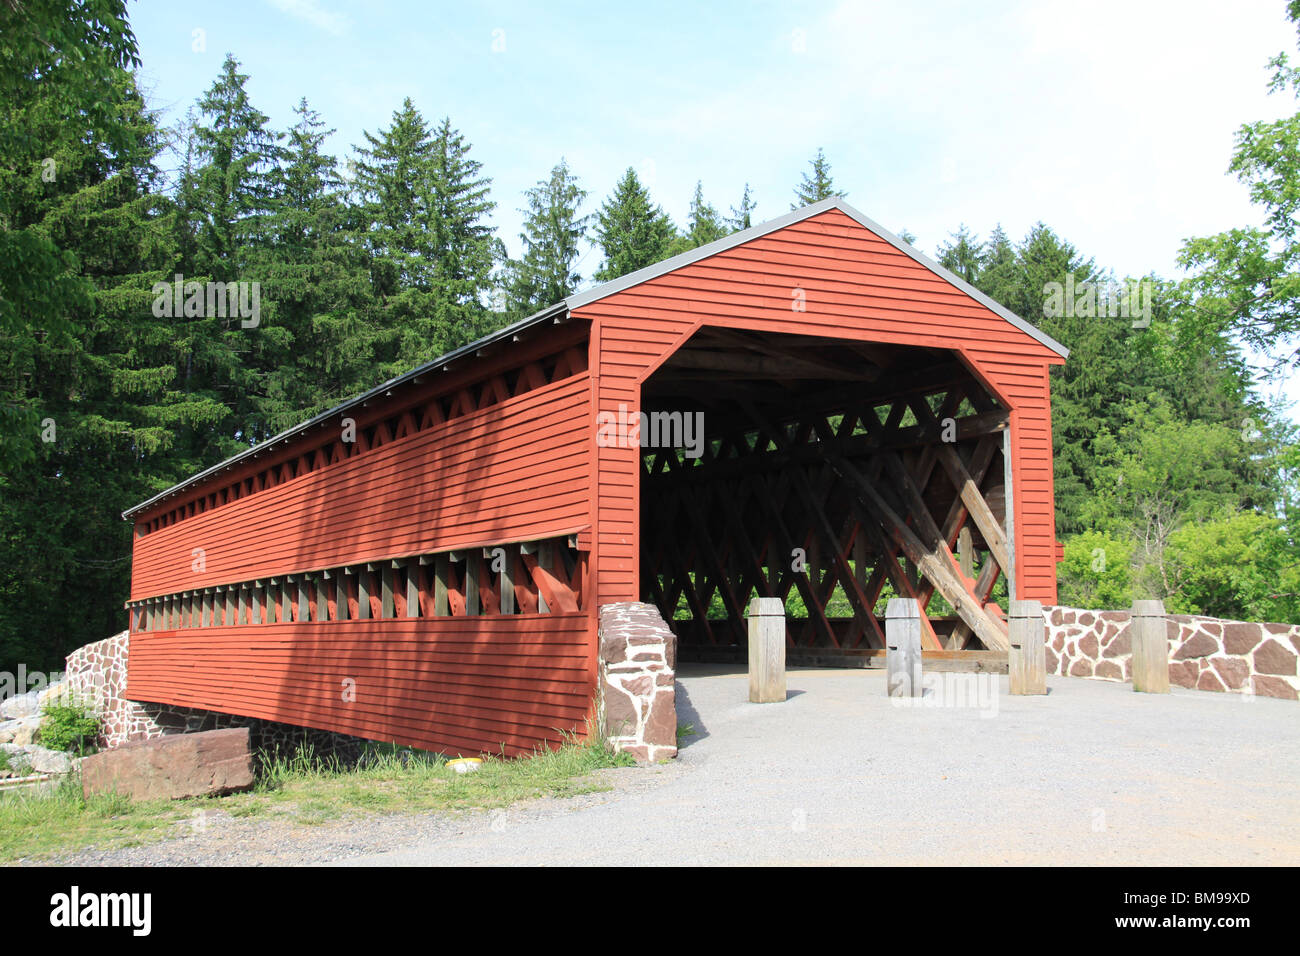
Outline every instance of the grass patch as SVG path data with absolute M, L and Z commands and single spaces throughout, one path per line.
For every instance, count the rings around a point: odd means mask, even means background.
M 71 848 L 94 844 L 122 845 L 152 835 L 161 835 L 190 812 L 181 802 L 134 803 L 118 795 L 97 796 L 87 800 L 83 798 L 80 781 L 74 777 L 64 780 L 49 791 L 19 790 L 0 793 L 0 863 L 43 856 Z
M 443 756 L 385 745 L 372 746 L 359 766 L 348 769 L 301 748 L 293 758 L 264 761 L 254 791 L 218 798 L 136 803 L 117 796 L 83 798 L 79 780 L 67 779 L 51 792 L 0 792 L 0 863 L 43 857 L 93 845 L 105 849 L 149 842 L 188 832 L 183 828 L 203 810 L 209 825 L 221 825 L 209 815 L 222 812 L 236 818 L 260 818 L 316 827 L 354 815 L 381 813 L 417 813 L 499 808 L 536 797 L 568 797 L 610 789 L 590 776 L 599 769 L 635 765 L 630 755 L 612 753 L 606 746 L 568 741 L 559 749 L 513 759 L 487 756 L 478 771 L 462 775 L 448 768 Z

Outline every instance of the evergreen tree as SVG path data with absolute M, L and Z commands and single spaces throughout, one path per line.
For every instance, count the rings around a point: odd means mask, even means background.
M 269 432 L 275 434 L 369 386 L 372 375 L 375 330 L 363 315 L 371 300 L 366 258 L 346 205 L 336 158 L 323 152 L 324 141 L 332 132 L 303 98 L 295 109 L 297 121 L 288 133 L 281 166 L 274 174 L 274 197 L 268 229 L 272 242 L 254 269 L 263 279 L 264 311 L 268 328 L 281 334 L 276 352 L 263 352 L 265 384 L 259 417 Z
M 364 221 L 375 292 L 382 302 L 409 290 L 429 294 L 433 285 L 433 214 L 429 192 L 429 170 L 432 164 L 433 140 L 425 121 L 408 97 L 394 114 L 388 128 L 375 135 L 363 131 L 367 146 L 357 148 L 353 185 L 359 213 Z
M 561 301 L 570 295 L 583 280 L 576 270 L 580 243 L 584 240 L 589 217 L 577 214 L 587 195 L 563 158 L 552 170 L 549 177 L 525 192 L 528 208 L 521 210 L 525 217 L 520 238 L 524 249 L 522 259 L 509 264 L 506 291 L 508 308 L 515 315 L 526 315 Z
M 185 334 L 182 323 L 153 316 L 153 283 L 170 280 L 175 254 L 171 206 L 161 194 L 162 178 L 155 162 L 164 140 L 127 71 L 116 69 L 96 115 L 105 126 L 85 129 L 69 124 L 59 92 L 49 87 L 25 105 L 27 129 L 44 141 L 58 172 L 46 181 L 33 171 L 34 189 L 21 191 L 13 211 L 66 256 L 66 275 L 86 284 L 91 293 L 47 318 L 59 332 L 5 340 L 0 359 L 5 401 L 30 411 L 41 427 L 31 435 L 31 457 L 0 472 L 0 670 L 12 670 L 20 660 L 30 668 L 57 669 L 70 649 L 120 630 L 129 579 L 130 527 L 120 519 L 121 510 L 208 463 L 196 457 L 194 436 L 219 431 L 228 413 L 211 395 L 188 394 L 177 386 L 176 358 Z M 80 595 L 74 603 L 58 598 L 71 592 Z
M 970 233 L 963 223 L 956 232 L 950 234 L 953 241 L 942 245 L 938 251 L 938 263 L 966 282 L 975 284 L 983 268 L 983 251 L 977 237 Z
M 999 223 L 994 228 L 981 250 L 981 260 L 978 271 L 979 280 L 973 283 L 983 292 L 1004 305 L 1013 300 L 1014 288 L 1018 280 L 1018 264 L 1015 246 Z
M 727 235 L 728 231 L 722 218 L 714 207 L 705 201 L 702 190 L 702 183 L 697 180 L 697 186 L 689 207 L 688 226 L 685 236 L 690 248 L 696 248 L 714 241 Z
M 667 214 L 651 201 L 648 191 L 640 182 L 634 170 L 629 167 L 611 195 L 597 213 L 596 235 L 605 259 L 594 277 L 600 281 L 612 280 L 658 262 L 670 255 L 676 231 Z
M 388 128 L 377 136 L 365 133 L 368 146 L 358 149 L 355 183 L 363 219 L 369 224 L 373 282 L 376 298 L 374 320 L 380 330 L 376 347 L 385 374 L 396 374 L 438 356 L 486 331 L 491 317 L 484 303 L 494 286 L 492 273 L 500 249 L 487 218 L 495 206 L 488 197 L 491 180 L 481 175 L 481 164 L 469 156 L 470 146 L 446 118 L 432 133 L 408 97 Z
M 726 221 L 732 232 L 741 231 L 752 227 L 753 223 L 752 219 L 756 204 L 752 198 L 750 186 L 746 182 L 739 207 L 731 206 L 731 216 Z
M 269 129 L 269 118 L 252 104 L 245 88 L 249 75 L 239 72 L 239 63 L 228 53 L 215 82 L 198 101 L 186 133 L 186 164 L 177 188 L 179 243 L 189 254 L 177 261 L 177 272 L 188 282 L 246 283 L 248 289 L 265 281 L 264 267 L 273 238 L 270 226 L 282 134 Z M 205 304 L 197 315 L 173 315 L 181 328 L 178 388 L 187 393 L 204 396 L 219 394 L 233 416 L 227 429 L 196 437 L 209 447 L 201 456 L 218 459 L 275 433 L 266 418 L 268 371 L 279 365 L 291 343 L 291 332 L 273 322 L 270 313 L 258 316 L 254 325 L 228 309 L 208 311 Z
M 90 5 L 72 0 L 37 4 L 0 3 L 0 264 L 0 350 L 12 354 L 8 375 L 0 381 L 0 473 L 34 458 L 40 417 L 20 396 L 26 388 L 18 370 L 37 341 L 70 333 L 67 315 L 90 305 L 91 283 L 78 273 L 72 253 L 59 247 L 42 229 L 38 209 L 51 175 L 57 181 L 59 170 L 55 147 L 76 140 L 104 142 L 108 147 L 129 146 L 131 136 L 117 112 L 117 98 L 113 92 L 121 70 L 139 65 L 136 40 L 128 24 L 124 0 L 106 0 Z M 48 113 L 62 114 L 62 124 L 51 138 L 41 127 Z
M 492 180 L 482 174 L 482 163 L 470 157 L 470 145 L 445 117 L 434 134 L 430 183 L 431 223 L 434 229 L 434 282 L 445 339 L 443 350 L 457 347 L 488 331 L 485 301 L 493 289 L 493 267 L 499 257 L 499 244 L 489 218 L 496 205 L 489 197 Z M 429 353 L 416 346 L 405 351 L 417 363 L 437 356 L 440 352 Z
M 265 219 L 272 203 L 274 172 L 279 160 L 278 142 L 283 135 L 268 128 L 269 118 L 253 106 L 244 87 L 249 75 L 238 72 L 239 63 L 228 53 L 217 79 L 197 104 L 198 120 L 192 128 L 194 165 L 190 177 L 180 183 L 183 207 L 196 217 L 189 224 L 196 239 L 196 254 L 190 270 L 224 281 L 239 279 L 255 245 L 268 242 Z
M 796 202 L 791 205 L 792 211 L 834 196 L 844 197 L 846 193 L 835 189 L 830 170 L 830 165 L 825 157 L 823 149 L 819 147 L 816 156 L 810 162 L 812 169 L 812 176 L 804 172 L 800 183 L 796 190 Z

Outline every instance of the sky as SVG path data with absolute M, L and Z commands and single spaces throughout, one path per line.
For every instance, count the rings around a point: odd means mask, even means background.
M 1295 113 L 1295 101 L 1267 93 L 1268 58 L 1297 46 L 1281 0 L 1034 2 L 734 2 L 709 4 L 352 2 L 348 0 L 138 0 L 128 8 L 143 62 L 141 85 L 166 122 L 177 121 L 213 81 L 227 51 L 239 60 L 252 101 L 280 130 L 292 124 L 292 107 L 304 96 L 336 132 L 328 146 L 343 160 L 367 132 L 382 130 L 407 95 L 430 122 L 449 115 L 492 180 L 497 232 L 516 253 L 524 195 L 563 156 L 590 194 L 584 211 L 592 212 L 630 165 L 677 223 L 684 222 L 697 179 L 707 200 L 726 214 L 748 182 L 758 202 L 756 221 L 789 211 L 794 188 L 820 146 L 848 202 L 895 233 L 907 229 L 929 255 L 962 223 L 983 237 L 997 223 L 1017 239 L 1040 220 L 1116 275 L 1179 277 L 1176 259 L 1182 240 L 1260 221 L 1242 185 L 1225 173 L 1240 124 Z M 589 251 L 578 269 L 588 278 L 599 264 L 599 252 Z M 1283 385 L 1287 398 L 1300 401 L 1300 375 Z

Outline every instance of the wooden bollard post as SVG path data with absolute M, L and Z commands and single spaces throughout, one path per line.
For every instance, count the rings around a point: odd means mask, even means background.
M 892 697 L 923 697 L 922 674 L 921 635 L 919 607 L 916 599 L 892 598 L 887 605 L 886 616 L 886 645 L 887 694 Z
M 754 598 L 749 606 L 748 629 L 749 680 L 749 701 L 755 703 L 785 702 L 787 692 L 786 669 L 786 627 L 784 605 L 781 598 Z
M 1013 600 L 1010 604 L 1008 627 L 1009 650 L 1008 657 L 1009 689 L 1011 695 L 1041 695 L 1047 693 L 1046 686 L 1045 636 L 1041 601 Z
M 1134 690 L 1138 692 L 1155 693 L 1169 693 L 1168 652 L 1165 610 L 1161 600 L 1137 600 L 1133 603 L 1131 621 L 1132 677 Z

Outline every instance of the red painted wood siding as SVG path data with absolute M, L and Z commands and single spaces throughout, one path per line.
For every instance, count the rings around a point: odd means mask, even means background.
M 357 563 L 373 559 L 524 539 L 540 539 L 572 532 L 590 523 L 590 381 L 586 372 L 433 427 L 151 533 L 135 541 L 131 599 L 257 578 Z M 204 571 L 193 571 L 195 547 L 203 549 Z
M 1055 601 L 1054 522 L 1052 502 L 1050 419 L 1046 388 L 1048 366 L 1063 362 L 1059 355 L 838 210 L 830 210 L 576 309 L 574 315 L 592 321 L 593 368 L 597 369 L 597 411 L 617 413 L 622 403 L 635 413 L 639 408 L 640 382 L 702 324 L 775 332 L 819 335 L 957 350 L 975 374 L 1012 408 L 1018 597 Z M 638 492 L 640 476 L 638 449 L 597 448 L 597 602 L 639 600 Z M 792 290 L 803 289 L 806 312 L 792 310 Z
M 540 744 L 559 744 L 562 731 L 581 731 L 589 711 L 595 679 L 590 652 L 592 617 L 582 613 L 503 617 L 479 617 L 257 625 L 135 633 L 131 634 L 127 694 L 130 699 L 224 712 L 311 727 L 449 753 L 500 752 L 503 743 L 509 755 L 525 754 Z M 345 680 L 354 681 L 355 701 L 344 701 Z

